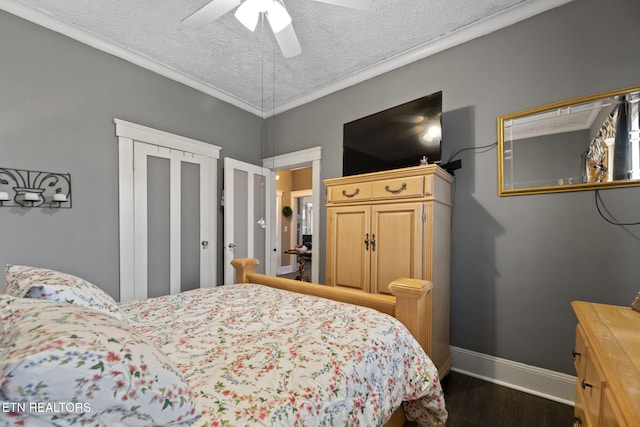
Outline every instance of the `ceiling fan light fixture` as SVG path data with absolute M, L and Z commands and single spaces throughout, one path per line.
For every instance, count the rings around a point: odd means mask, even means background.
M 427 143 L 431 143 L 435 141 L 439 141 L 441 134 L 441 128 L 439 123 L 432 123 L 428 125 L 425 131 L 420 138 Z
M 235 17 L 248 29 L 253 32 L 256 30 L 261 14 L 266 16 L 282 55 L 286 58 L 291 58 L 300 54 L 302 50 L 293 26 L 291 17 L 284 6 L 284 0 L 210 0 L 208 3 L 181 21 L 184 25 L 196 28 L 216 20 L 236 8 Z M 357 9 L 365 9 L 369 7 L 373 0 L 313 0 L 319 2 Z
M 256 29 L 260 14 L 259 6 L 260 0 L 247 0 L 240 5 L 236 10 L 234 15 L 239 22 L 252 32 Z
M 267 18 L 273 32 L 277 33 L 285 29 L 292 21 L 291 17 L 285 8 L 279 1 L 274 1 L 270 7 L 267 12 Z

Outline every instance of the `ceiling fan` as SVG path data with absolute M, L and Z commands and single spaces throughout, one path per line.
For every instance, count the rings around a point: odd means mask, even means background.
M 247 28 L 251 31 L 255 30 L 260 17 L 265 16 L 269 23 L 282 53 L 285 58 L 291 58 L 301 53 L 301 48 L 292 24 L 292 19 L 281 0 L 213 0 L 183 19 L 182 23 L 188 26 L 197 28 L 216 20 L 237 7 L 235 17 Z M 320 2 L 351 8 L 364 10 L 368 8 L 373 0 L 312 0 Z

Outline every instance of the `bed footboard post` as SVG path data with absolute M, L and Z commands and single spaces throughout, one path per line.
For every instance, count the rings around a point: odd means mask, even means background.
M 431 327 L 432 313 L 432 293 L 433 285 L 430 281 L 416 279 L 403 278 L 392 281 L 389 286 L 389 290 L 396 299 L 396 310 L 395 317 L 405 325 L 423 348 L 429 357 L 432 357 Z
M 255 269 L 259 263 L 259 260 L 254 258 L 239 258 L 231 261 L 232 266 L 234 267 L 236 272 L 235 279 L 235 283 L 249 283 L 246 277 L 247 275 L 255 272 Z

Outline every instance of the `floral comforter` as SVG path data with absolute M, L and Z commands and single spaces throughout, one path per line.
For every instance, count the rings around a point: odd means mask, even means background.
M 119 304 L 133 328 L 151 338 L 178 367 L 195 394 L 196 401 L 203 413 L 193 426 L 294 426 L 381 426 L 403 401 L 407 418 L 428 426 L 444 425 L 447 415 L 436 368 L 402 324 L 391 317 L 370 309 L 251 284 L 238 284 L 210 289 L 202 289 L 146 300 Z

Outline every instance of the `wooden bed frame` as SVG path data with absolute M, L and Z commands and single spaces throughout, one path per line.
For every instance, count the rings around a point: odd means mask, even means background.
M 393 296 L 366 293 L 358 290 L 334 287 L 282 278 L 256 273 L 255 269 L 259 263 L 258 259 L 248 258 L 239 258 L 231 262 L 236 271 L 235 283 L 253 283 L 304 294 L 316 296 L 375 309 L 392 316 L 402 322 L 416 339 L 430 358 L 431 356 L 431 326 L 426 323 L 431 318 L 433 286 L 431 282 L 424 280 L 404 278 L 390 282 L 389 289 Z M 394 413 L 384 427 L 397 427 L 405 425 L 406 420 L 401 406 Z M 448 372 L 439 372 L 440 380 L 447 374 Z

